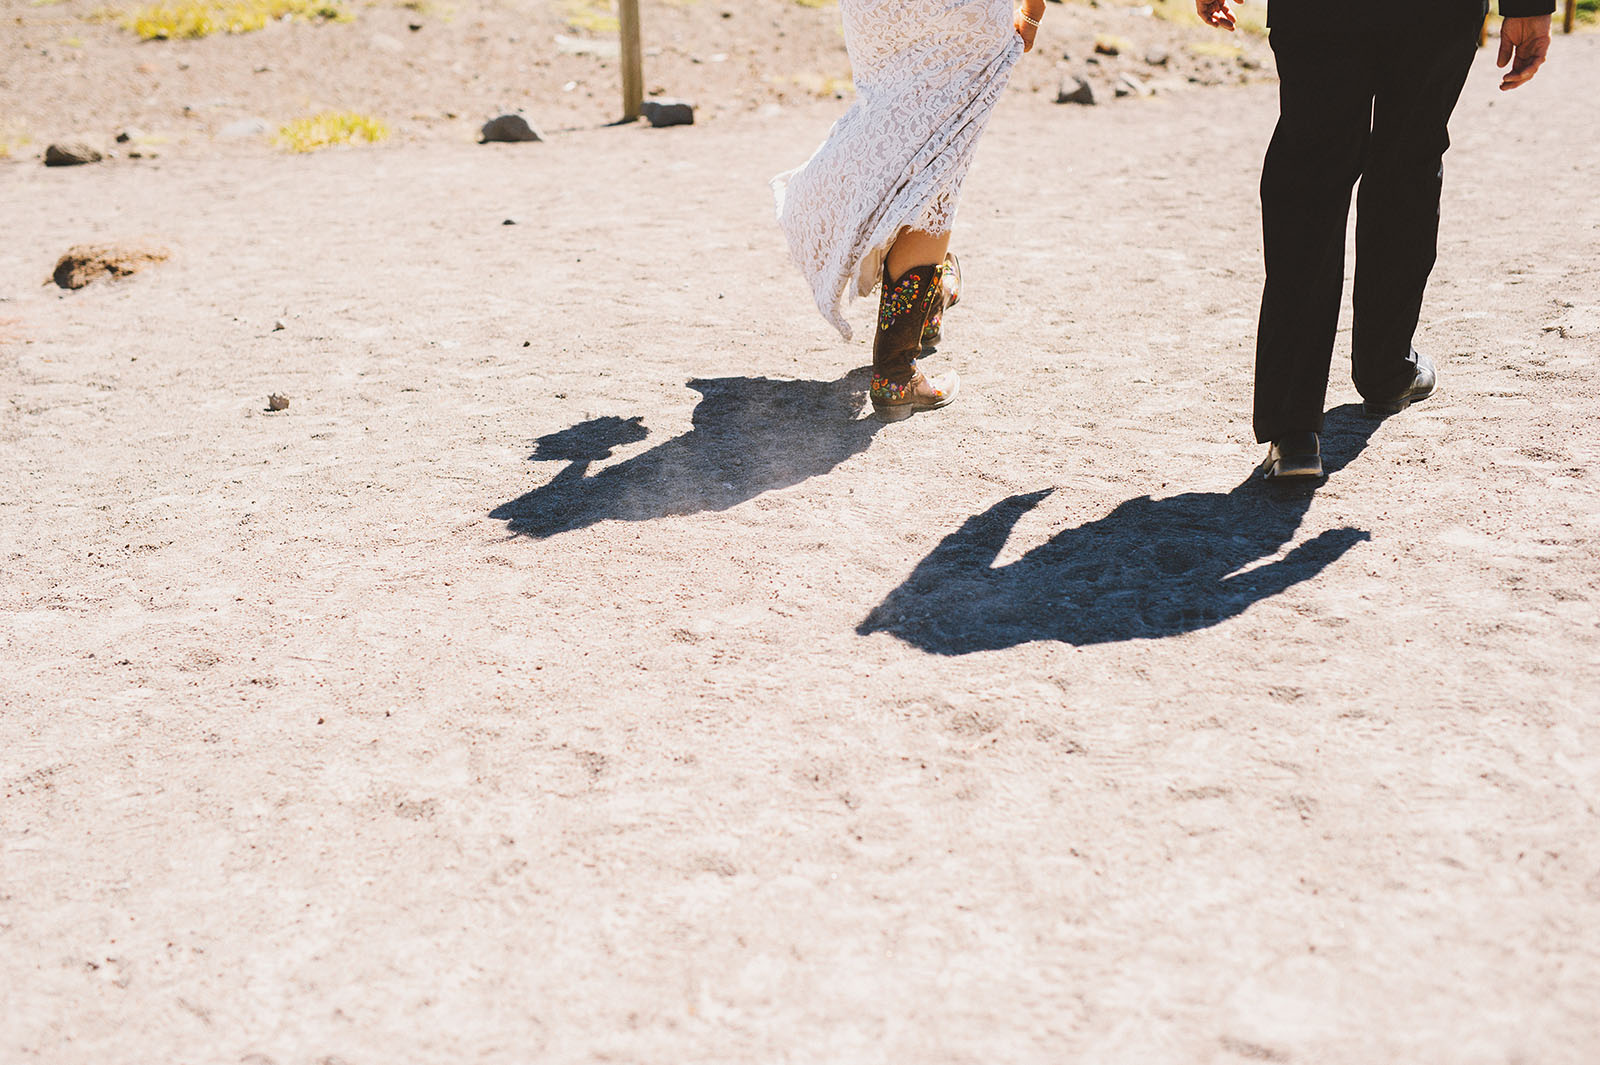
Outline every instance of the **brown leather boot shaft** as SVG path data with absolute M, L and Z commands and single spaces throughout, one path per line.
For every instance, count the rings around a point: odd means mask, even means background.
M 923 330 L 931 307 L 939 293 L 938 265 L 930 264 L 912 268 L 891 283 L 886 266 L 880 294 L 880 304 L 873 356 L 874 391 L 878 390 L 880 381 L 891 386 L 903 386 L 910 382 L 916 370 L 915 360 L 921 351 Z

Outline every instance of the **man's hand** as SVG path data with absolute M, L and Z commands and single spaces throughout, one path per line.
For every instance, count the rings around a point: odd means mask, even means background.
M 1225 29 L 1231 32 L 1235 29 L 1235 18 L 1229 6 L 1228 0 L 1195 0 L 1196 12 L 1203 21 L 1211 26 Z
M 1511 70 L 1504 76 L 1500 86 L 1502 91 L 1511 90 L 1531 80 L 1546 58 L 1551 41 L 1551 15 L 1510 17 L 1503 20 L 1500 31 L 1500 43 L 1497 62 L 1498 68 L 1512 63 Z

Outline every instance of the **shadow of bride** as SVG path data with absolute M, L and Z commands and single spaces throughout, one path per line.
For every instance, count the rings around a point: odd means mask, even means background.
M 687 432 L 592 475 L 588 468 L 618 448 L 648 437 L 641 418 L 601 417 L 537 439 L 531 459 L 569 462 L 551 481 L 491 510 L 491 517 L 506 520 L 512 532 L 541 539 L 606 520 L 643 521 L 666 516 L 727 509 L 769 491 L 784 488 L 826 473 L 869 446 L 879 422 L 852 416 L 865 392 L 870 371 L 861 368 L 834 382 L 737 377 L 692 380 L 689 386 L 702 394 Z
M 1007 566 L 993 566 L 1016 522 L 1053 490 L 1014 495 L 971 519 L 940 543 L 857 627 L 858 635 L 886 632 L 935 655 L 957 655 L 1049 639 L 1079 645 L 1170 636 L 1206 628 L 1241 614 L 1253 604 L 1315 577 L 1370 533 L 1350 527 L 1327 530 L 1276 557 L 1293 538 L 1311 502 L 1313 491 L 1274 489 L 1253 475 L 1228 493 L 1186 493 L 1158 500 L 1145 496 L 1126 501 L 1104 518 L 1064 531 Z M 1334 474 L 1359 452 L 1378 423 L 1358 416 L 1355 404 L 1330 410 L 1323 439 L 1325 471 Z

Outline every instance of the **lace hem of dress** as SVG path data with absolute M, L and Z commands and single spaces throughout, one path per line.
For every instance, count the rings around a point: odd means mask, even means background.
M 826 141 L 805 165 L 772 179 L 778 218 L 788 240 L 792 257 L 810 283 L 819 310 L 847 341 L 854 334 L 842 310 L 848 293 L 867 298 L 876 289 L 887 251 L 902 230 L 909 228 L 940 235 L 951 233 L 962 187 L 981 133 L 1022 51 L 1021 41 L 1009 27 L 1009 5 L 1003 2 L 984 19 L 1005 19 L 1003 43 L 995 52 L 941 68 L 949 82 L 931 86 L 921 71 L 910 72 L 894 92 L 877 91 L 864 95 L 833 127 Z

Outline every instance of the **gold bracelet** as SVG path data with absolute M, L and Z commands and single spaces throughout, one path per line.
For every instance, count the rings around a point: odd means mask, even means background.
M 1026 23 L 1036 28 L 1040 27 L 1042 21 L 1030 17 L 1026 12 L 1019 8 L 1018 13 L 1019 17 Z

